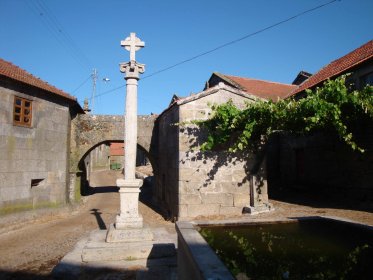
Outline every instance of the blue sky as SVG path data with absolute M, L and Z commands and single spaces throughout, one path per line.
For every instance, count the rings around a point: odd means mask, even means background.
M 147 45 L 136 54 L 137 61 L 146 65 L 145 77 L 165 68 L 293 16 L 331 0 L 190 0 L 186 1 L 168 0 L 109 0 L 105 1 L 91 0 L 0 0 L 0 57 L 22 68 L 70 94 L 76 96 L 82 105 L 84 98 L 92 97 L 92 69 L 96 68 L 99 76 L 94 107 L 94 114 L 124 114 L 125 87 L 110 91 L 126 84 L 119 70 L 119 63 L 129 61 L 129 53 L 119 45 L 133 31 Z M 139 81 L 139 114 L 159 113 L 167 107 L 173 94 L 184 96 L 201 91 L 205 82 L 214 71 L 232 75 L 262 79 L 290 84 L 300 70 L 315 72 L 328 63 L 344 55 L 373 38 L 373 0 L 341 0 L 251 37 L 169 70 Z M 110 78 L 110 82 L 102 82 L 105 77 Z

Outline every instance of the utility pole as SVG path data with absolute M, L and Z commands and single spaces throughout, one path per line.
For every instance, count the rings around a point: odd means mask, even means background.
M 92 96 L 91 100 L 92 98 L 91 105 L 91 111 L 93 115 L 94 113 L 94 101 L 96 93 L 96 84 L 98 77 L 98 73 L 96 68 L 94 68 L 93 71 L 92 75 L 91 75 L 93 82 Z

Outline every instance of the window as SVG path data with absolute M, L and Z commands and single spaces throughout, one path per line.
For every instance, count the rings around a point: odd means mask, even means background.
M 31 182 L 31 188 L 39 186 L 41 182 L 42 183 L 44 181 L 44 177 L 43 179 L 32 179 Z
M 16 125 L 31 127 L 32 113 L 32 101 L 22 98 L 15 96 L 14 99 L 14 105 L 13 120 L 13 124 Z

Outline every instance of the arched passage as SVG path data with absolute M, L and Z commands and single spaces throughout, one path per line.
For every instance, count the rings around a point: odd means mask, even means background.
M 80 195 L 81 190 L 87 183 L 87 168 L 84 164 L 85 157 L 94 149 L 98 146 L 104 143 L 117 142 L 123 142 L 124 136 L 124 116 L 100 115 L 86 115 L 80 115 L 72 121 L 70 163 L 70 181 L 68 193 L 70 203 L 80 199 Z M 140 149 L 144 151 L 152 165 L 153 169 L 156 169 L 156 162 L 157 154 L 154 142 L 157 138 L 154 134 L 154 123 L 157 116 L 152 115 L 148 116 L 138 116 L 138 136 L 137 141 Z
M 105 145 L 109 148 L 111 143 L 123 143 L 123 140 L 114 139 L 116 140 L 107 140 L 99 142 L 95 144 L 91 147 L 87 149 L 80 159 L 78 163 L 78 167 L 80 172 L 80 193 L 83 197 L 92 193 L 90 189 L 90 176 L 92 169 L 91 162 L 91 153 L 96 150 L 99 146 Z M 156 176 L 155 167 L 156 166 L 154 158 L 151 153 L 142 146 L 138 144 L 137 146 L 138 150 L 138 157 L 139 155 L 139 151 L 144 154 L 150 163 L 154 178 Z M 121 169 L 124 165 L 124 157 L 122 160 Z M 109 169 L 110 164 L 106 165 Z

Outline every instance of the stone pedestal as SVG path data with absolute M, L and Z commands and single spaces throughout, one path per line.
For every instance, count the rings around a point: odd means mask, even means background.
M 111 224 L 107 233 L 106 238 L 106 242 L 111 243 L 131 242 L 152 241 L 153 239 L 153 235 L 152 231 L 148 228 L 137 228 L 117 229 L 115 224 Z
M 272 211 L 275 209 L 273 207 L 268 201 L 267 180 L 262 177 L 263 176 L 254 175 L 250 175 L 250 206 L 244 207 L 243 209 L 243 213 L 246 214 L 250 214 L 252 215 L 267 212 Z
M 115 224 L 110 225 L 106 238 L 106 242 L 123 242 L 148 241 L 153 239 L 152 232 L 148 229 L 143 227 L 143 220 L 142 216 L 138 212 L 138 200 L 140 191 L 143 181 L 139 179 L 134 179 L 130 180 L 124 179 L 117 179 L 117 186 L 121 189 L 119 189 L 121 205 L 120 203 L 120 214 L 117 215 Z
M 127 179 L 117 179 L 117 186 L 119 187 L 120 199 L 121 202 L 120 207 L 120 213 L 116 216 L 115 228 L 117 229 L 138 228 L 142 228 L 143 224 L 143 220 L 142 216 L 138 212 L 138 200 L 140 191 L 140 187 L 142 186 L 143 181 L 139 179 L 125 180 Z

